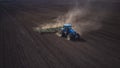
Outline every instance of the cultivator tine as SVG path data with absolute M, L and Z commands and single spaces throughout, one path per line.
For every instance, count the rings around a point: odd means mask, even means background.
M 49 28 L 45 29 L 37 28 L 34 30 L 38 32 L 41 34 L 51 33 L 55 33 L 62 27 L 58 27 L 54 28 Z

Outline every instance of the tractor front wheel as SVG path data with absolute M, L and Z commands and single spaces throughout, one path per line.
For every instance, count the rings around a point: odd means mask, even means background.
M 72 39 L 71 35 L 67 35 L 67 40 L 72 40 Z
M 59 37 L 63 37 L 64 35 L 62 31 L 58 31 L 60 32 L 57 32 L 57 34 Z

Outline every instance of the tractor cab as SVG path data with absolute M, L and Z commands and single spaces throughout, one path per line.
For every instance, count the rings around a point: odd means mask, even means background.
M 71 29 L 72 27 L 72 25 L 70 24 L 64 24 L 63 27 L 65 29 Z
M 72 28 L 72 25 L 70 24 L 65 24 L 64 24 L 62 29 L 61 27 L 62 32 L 66 33 L 67 35 L 68 33 Z
M 74 32 L 76 31 L 72 29 L 72 25 L 70 24 L 64 24 L 62 30 L 62 32 L 67 36 L 69 34 L 73 34 L 74 36 L 76 32 Z

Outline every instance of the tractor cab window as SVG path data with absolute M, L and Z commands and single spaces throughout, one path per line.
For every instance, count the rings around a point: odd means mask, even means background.
M 65 28 L 63 29 L 67 31 L 72 28 L 71 24 L 64 24 L 63 28 Z
M 68 32 L 71 28 L 71 26 L 63 26 L 64 30 Z
M 70 27 L 72 26 L 63 26 L 63 28 L 68 29 L 72 28 Z
M 63 26 L 63 28 L 68 28 L 68 29 L 72 27 L 70 26 Z

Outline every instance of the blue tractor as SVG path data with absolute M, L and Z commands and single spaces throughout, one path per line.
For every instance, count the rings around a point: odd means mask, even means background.
M 72 25 L 70 24 L 64 24 L 62 28 L 59 28 L 61 29 L 57 32 L 59 32 L 59 36 L 62 37 L 68 38 L 66 39 L 68 40 L 76 40 L 80 39 L 80 35 L 73 29 L 72 30 Z
M 74 29 L 73 29 L 71 24 L 64 24 L 63 26 L 52 28 L 48 28 L 44 29 L 40 28 L 36 28 L 35 31 L 37 31 L 41 33 L 41 34 L 50 33 L 55 33 L 60 37 L 64 37 L 68 39 L 66 40 L 79 40 L 80 38 L 79 32 L 78 34 Z

